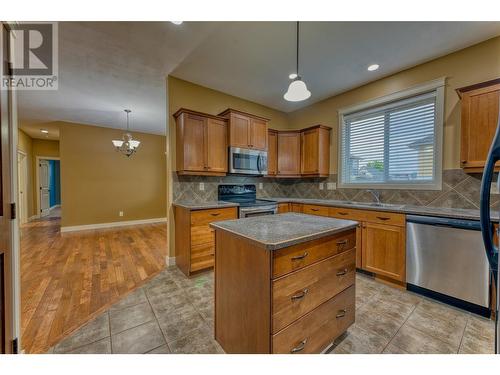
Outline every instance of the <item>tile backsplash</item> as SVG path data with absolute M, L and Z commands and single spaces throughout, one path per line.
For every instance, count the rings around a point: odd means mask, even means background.
M 250 177 L 233 175 L 222 177 L 190 176 L 178 176 L 174 172 L 173 177 L 173 193 L 174 201 L 185 200 L 200 202 L 217 200 L 217 185 L 222 184 L 255 184 L 257 188 L 257 195 L 262 198 L 284 197 L 341 200 L 364 202 L 373 202 L 373 196 L 364 189 L 341 189 L 327 190 L 328 182 L 337 182 L 337 175 L 331 175 L 327 178 L 297 179 L 281 179 L 262 177 Z M 379 189 L 381 201 L 385 203 L 452 208 L 462 208 L 477 209 L 479 205 L 479 195 L 481 179 L 481 175 L 471 175 L 464 173 L 462 169 L 444 170 L 442 190 L 409 190 Z M 500 205 L 500 194 L 491 194 L 491 205 L 496 208 Z M 200 190 L 200 183 L 203 183 L 203 190 Z M 262 190 L 258 187 L 262 182 Z M 323 189 L 319 189 L 322 182 Z

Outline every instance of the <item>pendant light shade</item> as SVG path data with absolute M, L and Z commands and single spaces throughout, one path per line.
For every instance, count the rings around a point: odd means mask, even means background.
M 133 139 L 129 129 L 129 115 L 132 110 L 126 109 L 124 110 L 127 117 L 127 132 L 122 135 L 122 140 L 112 140 L 112 143 L 116 150 L 120 152 L 126 156 L 129 157 L 135 153 L 140 144 L 140 141 Z
M 295 102 L 302 101 L 307 99 L 311 96 L 311 92 L 307 88 L 305 83 L 300 76 L 299 71 L 299 22 L 297 22 L 297 26 L 296 31 L 297 31 L 296 40 L 296 76 L 289 86 L 287 91 L 284 95 L 284 99 L 288 101 Z
M 299 77 L 290 83 L 287 91 L 284 95 L 284 99 L 288 101 L 294 102 L 306 100 L 311 96 L 311 92 L 307 88 L 306 84 Z

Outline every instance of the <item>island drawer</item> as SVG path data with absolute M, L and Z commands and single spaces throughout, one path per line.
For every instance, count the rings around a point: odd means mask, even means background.
M 274 334 L 291 323 L 355 283 L 355 265 L 356 249 L 349 250 L 321 261 L 273 281 L 272 286 L 272 328 Z
M 340 335 L 347 330 L 350 325 L 354 323 L 355 313 L 355 287 L 353 285 L 336 296 L 325 302 L 309 313 L 276 334 L 272 336 L 272 353 L 293 354 L 297 354 L 301 353 L 305 354 L 318 353 L 322 351 Z
M 233 219 L 237 218 L 237 207 L 231 207 L 229 208 L 211 209 L 195 211 L 192 211 L 191 216 L 191 226 L 207 225 L 215 221 L 219 221 Z
M 323 238 L 309 242 L 274 251 L 273 254 L 273 270 L 272 277 L 276 278 L 314 263 L 329 257 L 351 249 L 356 247 L 356 229 L 352 230 L 335 235 Z
M 316 215 L 323 216 L 329 216 L 329 208 L 325 206 L 314 205 L 304 204 L 303 207 L 303 213 L 306 214 Z

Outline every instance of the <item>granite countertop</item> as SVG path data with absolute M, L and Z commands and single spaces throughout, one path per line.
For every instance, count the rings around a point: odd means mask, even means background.
M 312 199 L 302 198 L 273 198 L 266 198 L 267 199 L 274 200 L 280 203 L 288 203 L 286 202 L 320 205 L 332 207 L 336 207 L 382 211 L 409 214 L 441 217 L 462 219 L 479 220 L 479 209 L 446 208 L 422 206 L 395 204 L 383 204 L 379 206 L 372 204 L 374 203 L 333 200 Z M 214 208 L 237 207 L 238 203 L 232 203 L 220 201 L 210 201 L 206 202 L 190 201 L 176 201 L 174 205 L 186 208 L 192 210 L 198 210 Z M 495 220 L 499 220 L 499 214 L 497 210 L 492 210 L 491 217 Z
M 289 202 L 328 206 L 333 207 L 337 207 L 372 210 L 409 214 L 429 216 L 434 216 L 450 218 L 464 219 L 479 220 L 479 209 L 446 208 L 422 206 L 396 204 L 383 204 L 380 206 L 370 203 L 364 202 L 357 202 L 334 200 L 308 199 L 301 198 L 270 198 L 280 203 L 285 203 Z M 498 220 L 499 216 L 498 211 L 492 210 L 491 215 L 492 219 Z
M 210 201 L 202 202 L 196 201 L 180 200 L 182 201 L 177 201 L 173 203 L 173 205 L 191 210 L 198 210 L 218 208 L 237 207 L 240 205 L 237 203 L 233 203 L 221 201 Z
M 287 213 L 283 214 L 253 217 L 240 219 L 215 222 L 209 225 L 218 230 L 223 230 L 247 239 L 256 245 L 264 248 L 268 250 L 275 250 L 335 234 L 350 229 L 355 228 L 359 223 L 355 221 L 338 219 L 295 213 Z

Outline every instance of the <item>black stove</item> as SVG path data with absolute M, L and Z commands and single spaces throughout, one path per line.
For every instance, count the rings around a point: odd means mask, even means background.
M 252 216 L 273 214 L 277 213 L 277 202 L 272 200 L 260 199 L 256 199 L 256 186 L 252 184 L 237 184 L 233 185 L 218 185 L 218 200 L 239 204 L 239 217 L 247 217 Z

